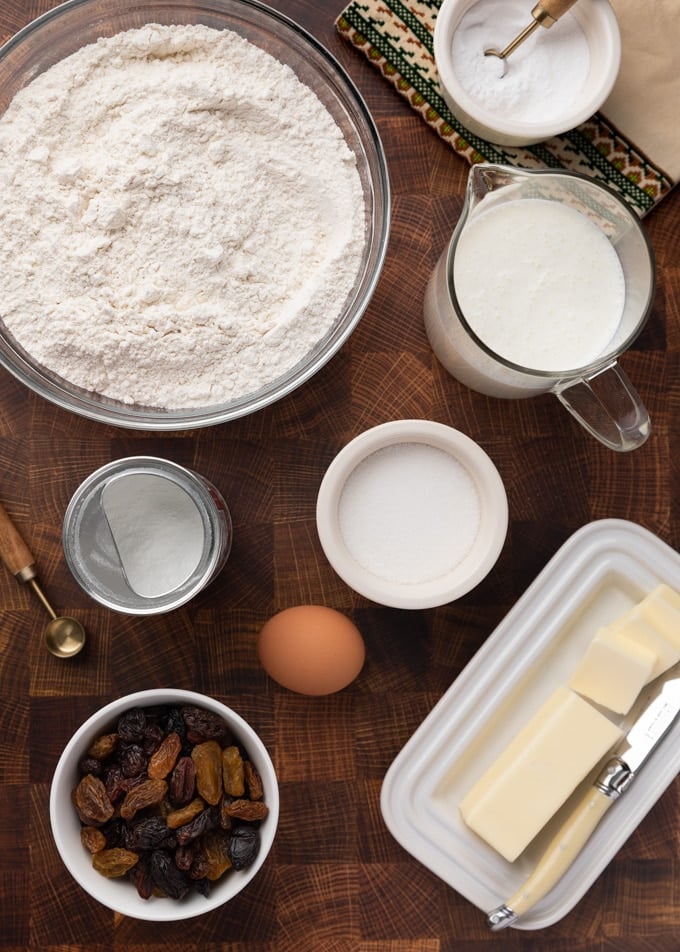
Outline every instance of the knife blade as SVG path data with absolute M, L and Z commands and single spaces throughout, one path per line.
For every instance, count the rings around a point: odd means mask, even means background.
M 667 734 L 680 712 L 680 677 L 665 680 L 659 693 L 649 702 L 606 762 L 598 775 L 550 843 L 536 867 L 526 881 L 507 901 L 487 914 L 487 923 L 492 931 L 499 931 L 513 924 L 520 916 L 524 915 L 555 886 L 572 864 L 609 808 L 630 786 L 639 772 Z

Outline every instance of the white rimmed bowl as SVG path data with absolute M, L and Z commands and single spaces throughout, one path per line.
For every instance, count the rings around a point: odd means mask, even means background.
M 508 523 L 508 505 L 504 485 L 494 463 L 481 447 L 466 435 L 446 425 L 432 421 L 415 419 L 391 421 L 365 431 L 345 446 L 332 462 L 324 475 L 318 494 L 316 512 L 317 529 L 323 550 L 334 570 L 352 589 L 379 604 L 395 608 L 420 609 L 435 607 L 460 598 L 474 588 L 489 572 L 497 561 L 506 538 Z M 348 546 L 342 532 L 339 511 L 342 495 L 348 480 L 357 467 L 375 453 L 388 447 L 411 443 L 424 444 L 446 452 L 464 468 L 474 485 L 475 499 L 461 498 L 461 507 L 475 505 L 479 510 L 478 529 L 466 554 L 448 570 L 436 576 L 410 584 L 381 577 L 367 567 Z M 403 538 L 404 545 L 409 545 L 409 539 Z
M 533 122 L 515 119 L 506 110 L 492 111 L 467 91 L 458 79 L 452 54 L 453 38 L 463 17 L 478 0 L 444 0 L 437 17 L 434 36 L 434 53 L 443 97 L 452 113 L 470 132 L 492 143 L 511 146 L 520 146 L 534 144 L 571 130 L 594 115 L 609 96 L 618 75 L 621 57 L 621 40 L 617 18 L 608 0 L 580 0 L 570 10 L 586 36 L 590 51 L 590 67 L 579 94 L 565 108 L 562 113 L 546 120 Z M 527 7 L 527 26 L 531 21 L 531 3 Z M 507 61 L 507 69 L 512 68 L 512 56 Z M 559 23 L 550 30 L 559 28 Z
M 233 710 L 213 698 L 194 692 L 175 689 L 151 689 L 127 695 L 107 704 L 85 721 L 68 742 L 56 766 L 50 792 L 50 819 L 53 836 L 60 856 L 72 876 L 88 894 L 110 909 L 127 916 L 150 921 L 176 921 L 193 917 L 214 910 L 233 898 L 250 883 L 264 863 L 273 843 L 278 821 L 279 795 L 276 774 L 271 758 L 261 739 L 249 724 Z M 260 850 L 250 867 L 239 871 L 229 870 L 213 886 L 208 898 L 194 891 L 181 900 L 155 897 L 145 900 L 139 896 L 134 885 L 126 879 L 108 879 L 92 868 L 92 855 L 81 845 L 80 834 L 81 824 L 70 797 L 79 780 L 79 762 L 96 737 L 115 729 L 118 719 L 124 712 L 136 707 L 153 707 L 157 705 L 194 705 L 218 714 L 227 724 L 236 743 L 242 745 L 263 780 L 264 800 L 270 810 L 260 826 Z

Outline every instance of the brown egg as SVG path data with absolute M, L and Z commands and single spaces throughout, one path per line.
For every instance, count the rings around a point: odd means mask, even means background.
M 258 652 L 261 664 L 270 677 L 288 689 L 306 695 L 327 695 L 338 691 L 350 684 L 361 671 L 365 658 L 365 646 L 359 630 L 345 615 L 331 608 L 312 605 L 300 605 L 283 610 L 267 621 L 261 630 L 258 640 Z

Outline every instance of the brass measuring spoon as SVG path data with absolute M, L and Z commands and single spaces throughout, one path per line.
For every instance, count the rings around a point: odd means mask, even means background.
M 0 503 L 0 556 L 7 567 L 23 585 L 28 582 L 52 618 L 45 631 L 45 645 L 52 654 L 60 658 L 70 658 L 77 654 L 86 642 L 86 633 L 81 623 L 70 617 L 58 617 L 40 588 L 37 581 L 34 557 L 17 529 L 12 522 L 5 508 Z
M 553 26 L 561 16 L 565 14 L 574 4 L 577 0 L 540 0 L 531 12 L 533 20 L 520 34 L 501 51 L 494 48 L 484 49 L 484 55 L 497 57 L 504 61 L 509 57 L 512 52 L 540 26 L 547 29 Z

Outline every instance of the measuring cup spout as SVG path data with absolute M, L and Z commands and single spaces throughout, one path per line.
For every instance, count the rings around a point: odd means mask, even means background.
M 610 449 L 621 452 L 633 450 L 642 445 L 650 435 L 651 425 L 648 413 L 638 394 L 625 373 L 616 361 L 590 375 L 558 383 L 552 390 L 560 401 L 588 432 Z
M 519 186 L 527 181 L 528 175 L 522 171 L 506 166 L 491 164 L 478 164 L 472 166 L 468 178 L 463 214 L 468 213 L 479 203 L 492 192 L 515 185 Z

